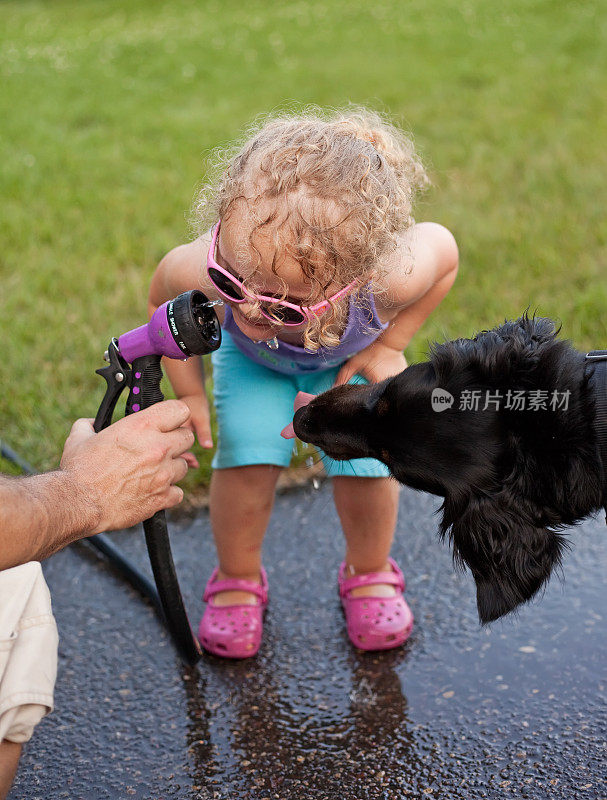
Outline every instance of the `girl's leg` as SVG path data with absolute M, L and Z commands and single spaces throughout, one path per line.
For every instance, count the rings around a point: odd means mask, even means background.
M 214 470 L 210 490 L 210 516 L 219 562 L 218 579 L 237 578 L 260 582 L 261 551 L 263 539 L 273 507 L 276 483 L 282 468 L 269 463 Z M 220 606 L 236 604 L 256 604 L 256 597 L 252 593 L 241 591 L 218 592 L 213 599 L 214 604 Z
M 212 464 L 214 470 L 210 490 L 210 518 L 219 558 L 219 579 L 238 578 L 260 582 L 261 546 L 273 505 L 275 488 L 281 469 L 289 464 L 293 443 L 280 437 L 280 431 L 293 417 L 293 401 L 297 390 L 289 377 L 254 362 L 238 350 L 229 333 L 224 331 L 222 346 L 212 354 L 215 405 L 217 413 L 218 445 Z M 231 591 L 213 595 L 213 605 L 256 604 L 258 599 L 249 592 Z
M 379 571 L 392 571 L 388 558 L 397 520 L 399 484 L 389 476 L 389 470 L 383 463 L 371 458 L 356 459 L 349 461 L 334 461 L 323 454 L 323 462 L 327 475 L 332 478 L 334 499 L 346 541 L 346 563 L 351 574 Z M 299 382 L 299 389 L 314 394 L 318 394 L 332 387 L 340 367 L 338 366 L 317 375 L 304 376 Z M 393 586 L 386 584 L 375 584 L 368 587 L 359 587 L 350 591 L 351 596 L 394 596 L 396 592 Z M 357 374 L 350 379 L 349 384 L 369 383 L 364 377 Z
M 392 570 L 387 561 L 394 534 L 397 519 L 399 486 L 393 478 L 384 477 L 333 476 L 334 499 L 346 541 L 346 562 L 352 574 Z M 368 587 L 359 587 L 351 591 L 352 596 L 393 596 L 396 592 L 393 586 L 386 584 L 375 584 Z

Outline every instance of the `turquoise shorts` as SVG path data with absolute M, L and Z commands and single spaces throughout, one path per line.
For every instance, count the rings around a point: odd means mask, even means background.
M 270 464 L 287 467 L 290 462 L 295 440 L 281 438 L 280 431 L 292 420 L 294 399 L 298 391 L 318 394 L 332 387 L 340 366 L 317 372 L 287 375 L 258 364 L 247 357 L 236 347 L 229 333 L 224 331 L 222 335 L 222 346 L 211 355 L 214 380 L 214 396 L 218 427 L 218 446 L 211 466 L 216 469 L 258 464 Z M 335 461 L 323 454 L 323 463 L 328 476 L 388 477 L 389 472 L 386 466 L 376 459 L 363 458 L 346 461 Z M 365 378 L 355 374 L 349 383 L 369 383 Z

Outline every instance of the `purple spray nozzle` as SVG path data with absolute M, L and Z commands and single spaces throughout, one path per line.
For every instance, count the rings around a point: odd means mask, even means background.
M 184 360 L 193 355 L 203 355 L 217 349 L 221 343 L 221 330 L 213 306 L 217 303 L 210 301 L 200 290 L 192 290 L 166 302 L 157 309 L 148 323 L 126 333 L 118 338 L 118 348 L 122 357 L 129 363 L 142 356 L 154 354 L 171 358 Z
M 165 303 L 156 310 L 149 323 L 111 340 L 104 356 L 107 366 L 96 371 L 108 383 L 94 422 L 94 430 L 98 432 L 110 425 L 117 401 L 124 388 L 128 387 L 129 393 L 125 411 L 127 415 L 146 409 L 164 399 L 161 387 L 162 373 L 161 356 L 184 360 L 193 355 L 203 355 L 217 349 L 221 343 L 221 329 L 213 307 L 219 302 L 210 300 L 199 290 L 191 290 Z M 192 632 L 183 603 L 170 549 L 164 512 L 160 511 L 143 523 L 154 576 L 158 587 L 158 593 L 145 591 L 161 606 L 165 620 L 180 652 L 187 662 L 194 664 L 200 656 L 200 646 Z M 134 572 L 128 564 L 122 563 L 121 568 L 136 576 L 136 584 L 139 589 L 147 579 Z

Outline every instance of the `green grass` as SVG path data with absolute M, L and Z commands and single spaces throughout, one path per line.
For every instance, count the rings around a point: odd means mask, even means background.
M 2 360 L 0 370 L 0 435 L 40 469 L 55 466 L 72 419 L 95 414 L 104 382 L 94 374 L 109 338 L 144 322 L 147 287 L 157 262 L 167 250 L 189 238 L 185 216 L 203 172 L 203 153 L 234 138 L 254 116 L 290 101 L 338 106 L 351 101 L 387 110 L 412 133 L 428 165 L 435 186 L 418 207 L 416 218 L 438 220 L 453 230 L 461 248 L 461 273 L 451 294 L 420 331 L 407 352 L 411 361 L 424 357 L 429 339 L 468 335 L 530 308 L 562 320 L 564 333 L 582 348 L 607 346 L 607 147 L 607 120 L 603 108 L 607 53 L 607 17 L 601 2 L 562 3 L 513 0 L 499 6 L 478 0 L 332 0 L 273 3 L 227 0 L 82 2 L 7 2 L 0 4 L 0 261 Z M 207 461 L 193 480 L 207 480 Z

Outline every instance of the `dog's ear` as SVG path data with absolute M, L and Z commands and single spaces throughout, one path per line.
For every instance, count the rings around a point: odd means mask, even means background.
M 532 598 L 547 580 L 555 567 L 560 565 L 562 555 L 567 543 L 558 532 L 541 526 L 534 520 L 535 514 L 520 501 L 515 503 L 505 491 L 499 494 L 462 498 L 457 502 L 447 497 L 445 501 L 440 529 L 442 537 L 448 536 L 453 546 L 454 560 L 461 565 L 465 564 L 470 568 L 476 583 L 479 620 L 484 624 L 496 619 Z

